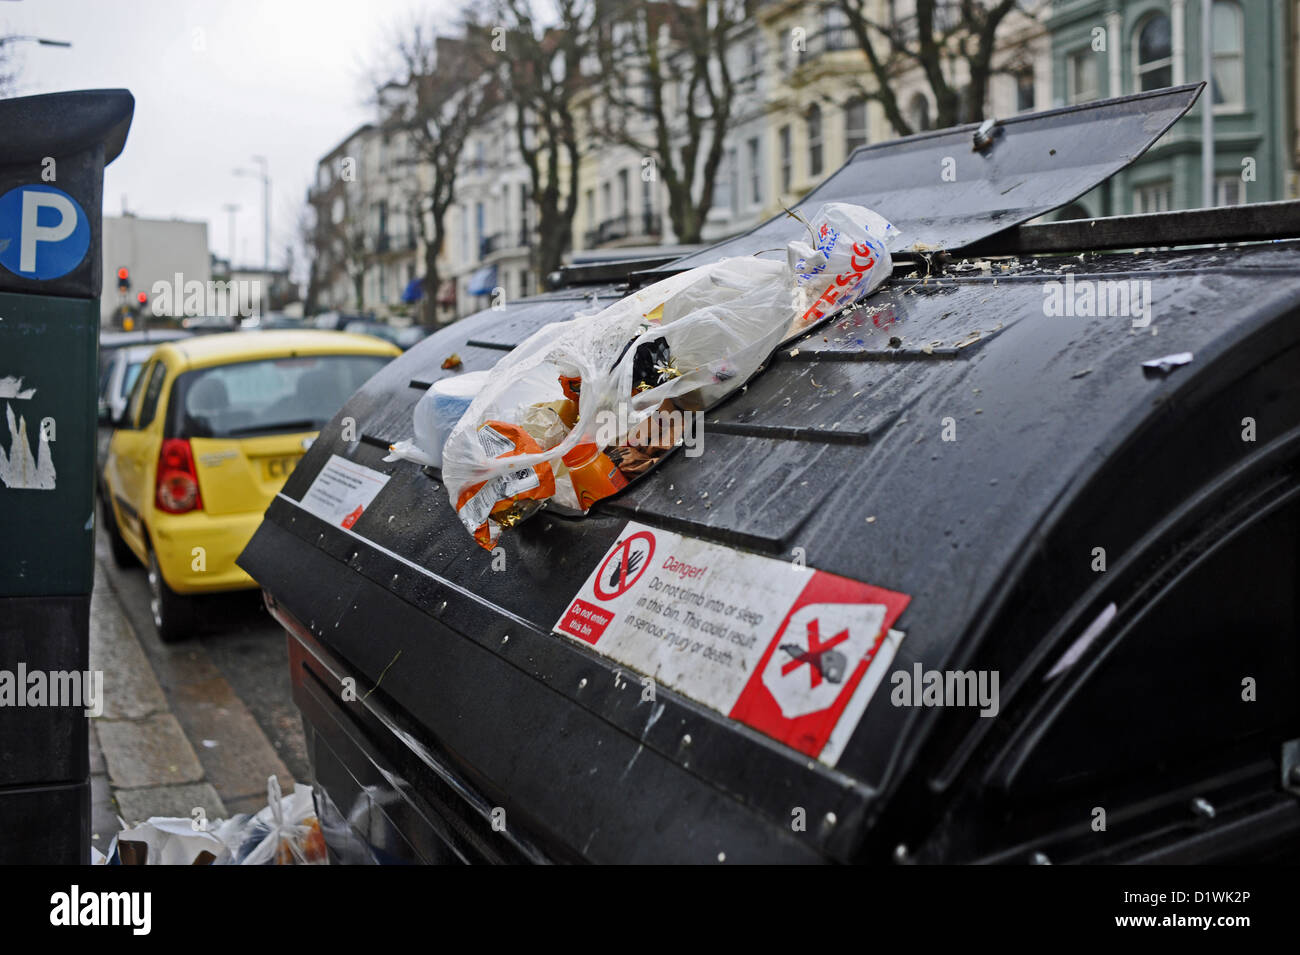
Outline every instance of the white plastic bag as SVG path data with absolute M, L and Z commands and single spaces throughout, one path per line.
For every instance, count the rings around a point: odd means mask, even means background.
M 876 213 L 859 206 L 837 203 L 824 205 L 808 224 L 808 239 L 788 243 L 786 261 L 737 257 L 684 272 L 631 294 L 599 312 L 541 328 L 495 364 L 489 384 L 480 391 L 448 437 L 442 453 L 442 474 L 451 502 L 466 527 L 488 549 L 501 531 L 493 517 L 495 505 L 521 496 L 540 499 L 564 493 L 562 457 L 579 445 L 595 443 L 600 449 L 620 442 L 668 399 L 688 410 L 705 410 L 750 378 L 783 339 L 808 330 L 824 317 L 872 292 L 892 271 L 890 248 L 900 233 Z M 501 439 L 501 424 L 517 423 L 530 402 L 546 402 L 559 394 L 559 374 L 581 377 L 577 424 L 556 447 L 520 454 L 523 444 Z M 633 394 L 633 363 L 639 347 L 664 339 L 672 359 L 659 384 Z
M 230 855 L 218 861 L 236 865 L 311 864 L 328 864 L 320 823 L 316 816 L 311 787 L 297 784 L 291 796 L 282 797 L 277 777 L 271 774 L 268 778 L 268 805 L 253 816 L 238 815 L 217 826 L 216 835 L 229 850 Z

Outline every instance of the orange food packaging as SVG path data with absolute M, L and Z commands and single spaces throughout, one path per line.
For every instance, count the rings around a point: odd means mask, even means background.
M 549 462 L 542 462 L 535 466 L 512 471 L 468 486 L 459 495 L 456 508 L 458 516 L 482 547 L 491 551 L 502 527 L 510 527 L 529 516 L 555 493 L 555 477 Z M 497 459 L 520 455 L 540 453 L 542 449 L 522 426 L 491 419 L 478 429 L 478 439 L 485 453 Z
M 597 501 L 613 494 L 627 485 L 627 479 L 609 457 L 594 443 L 578 444 L 561 458 L 567 468 L 581 509 L 586 511 Z

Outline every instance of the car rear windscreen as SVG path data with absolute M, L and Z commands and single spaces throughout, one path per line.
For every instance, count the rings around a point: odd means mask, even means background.
M 168 433 L 178 437 L 236 438 L 261 434 L 320 430 L 359 387 L 390 360 L 387 356 L 361 355 L 330 355 L 285 357 L 221 365 L 185 372 L 177 379 L 169 409 Z

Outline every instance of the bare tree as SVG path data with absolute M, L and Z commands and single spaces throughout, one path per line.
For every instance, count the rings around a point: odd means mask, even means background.
M 415 23 L 402 30 L 396 37 L 396 52 L 400 60 L 401 74 L 393 84 L 400 90 L 384 123 L 387 134 L 397 134 L 405 144 L 406 211 L 424 245 L 423 324 L 432 325 L 437 322 L 437 300 L 440 282 L 438 260 L 445 238 L 445 216 L 455 199 L 456 180 L 460 159 L 468 136 L 500 101 L 498 79 L 485 61 L 477 44 L 438 35 L 434 29 Z
M 372 260 L 374 251 L 367 224 L 370 207 L 370 190 L 367 178 L 358 171 L 355 176 L 351 171 L 337 183 L 337 192 L 333 191 L 313 204 L 313 214 L 305 214 L 298 220 L 304 243 L 311 253 L 311 273 L 308 292 L 308 308 L 314 307 L 340 270 L 346 275 L 352 288 L 353 305 L 359 313 L 365 308 L 364 280 L 366 271 Z
M 596 34 L 600 65 L 601 96 L 591 120 L 601 138 L 633 148 L 655 159 L 656 172 L 668 193 L 668 214 L 679 242 L 697 243 L 714 199 L 715 184 L 725 155 L 725 138 L 731 126 L 739 81 L 733 74 L 728 52 L 737 30 L 753 12 L 753 0 L 675 0 L 641 3 L 630 0 L 602 0 Z
M 573 220 L 576 211 L 581 150 L 574 118 L 574 98 L 586 83 L 582 71 L 584 57 L 589 53 L 594 9 L 592 0 L 553 0 L 554 14 L 545 24 L 535 18 L 530 0 L 490 0 L 474 15 L 467 33 L 493 62 L 502 82 L 503 102 L 512 112 L 517 146 L 530 175 L 530 193 L 538 214 L 538 243 L 533 247 L 532 264 L 540 283 L 546 285 L 571 245 Z
M 997 30 L 1009 14 L 1018 7 L 1017 0 L 915 0 L 915 14 L 883 23 L 870 16 L 873 0 L 834 0 L 846 15 L 850 29 L 866 57 L 875 83 L 864 94 L 880 103 L 889 122 L 901 137 L 916 132 L 897 99 L 895 87 L 900 74 L 913 69 L 921 70 L 936 102 L 936 129 L 982 119 L 993 69 Z M 964 62 L 968 79 L 965 88 L 953 84 L 954 64 Z

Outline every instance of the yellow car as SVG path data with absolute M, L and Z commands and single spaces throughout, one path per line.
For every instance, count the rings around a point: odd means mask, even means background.
M 137 559 L 148 568 L 152 614 L 161 638 L 170 642 L 192 633 L 196 621 L 192 595 L 256 587 L 255 582 L 235 564 L 269 504 L 322 426 L 339 410 L 352 393 L 400 351 L 391 344 L 369 336 L 307 330 L 234 333 L 197 337 L 159 345 L 139 374 L 124 415 L 116 422 L 105 466 L 104 518 L 115 561 L 123 567 Z

